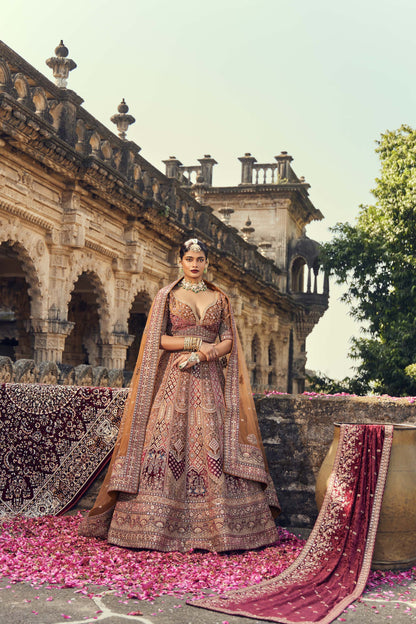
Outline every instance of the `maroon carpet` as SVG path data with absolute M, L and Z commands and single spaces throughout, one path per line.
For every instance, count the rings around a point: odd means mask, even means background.
M 0 385 L 0 516 L 21 514 L 31 516 L 62 513 L 74 504 L 105 464 L 114 446 L 128 389 L 98 388 L 16 383 Z
M 380 510 L 389 461 L 393 432 L 393 425 L 342 425 L 338 450 L 327 493 L 315 526 L 301 554 L 289 568 L 275 578 L 256 585 L 228 592 L 222 595 L 188 602 L 193 605 L 216 611 L 287 624 L 299 623 L 308 624 L 314 623 L 329 624 L 352 602 L 363 593 L 370 569 Z

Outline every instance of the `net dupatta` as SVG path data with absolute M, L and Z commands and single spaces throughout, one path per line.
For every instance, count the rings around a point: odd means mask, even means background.
M 124 410 L 119 433 L 107 473 L 89 517 L 104 513 L 114 506 L 119 492 L 138 493 L 141 459 L 147 423 L 152 405 L 156 375 L 160 352 L 160 338 L 166 327 L 168 312 L 167 304 L 169 293 L 180 280 L 177 280 L 159 291 L 154 299 L 142 337 L 139 353 Z M 263 484 L 269 504 L 276 515 L 281 511 L 268 469 L 244 357 L 235 324 L 228 297 L 213 284 L 207 283 L 208 287 L 222 294 L 228 302 L 233 339 L 232 350 L 228 357 L 228 365 L 226 373 L 225 394 L 226 411 L 224 449 L 224 472 L 237 477 L 257 481 Z

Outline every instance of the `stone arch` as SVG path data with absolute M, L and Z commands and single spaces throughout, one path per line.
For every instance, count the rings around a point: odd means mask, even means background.
M 268 365 L 269 369 L 268 374 L 268 386 L 271 390 L 276 387 L 277 380 L 276 369 L 277 360 L 276 353 L 276 346 L 275 341 L 271 338 L 268 345 Z
M 260 359 L 260 341 L 257 333 L 255 333 L 252 339 L 251 344 L 251 359 L 254 364 L 259 363 Z
M 95 366 L 101 365 L 102 357 L 101 349 L 103 336 L 106 332 L 109 321 L 109 305 L 102 281 L 94 270 L 81 269 L 71 283 L 72 287 L 69 293 L 68 302 L 68 321 L 75 323 L 74 327 L 66 340 L 62 360 L 63 364 L 68 364 L 74 366 L 81 364 L 89 364 Z
M 30 307 L 30 318 L 35 319 L 42 318 L 47 306 L 46 299 L 43 295 L 47 292 L 47 278 L 44 263 L 46 247 L 41 237 L 35 237 L 34 233 L 29 230 L 25 229 L 25 226 L 19 219 L 7 220 L 0 219 L 0 244 L 3 243 L 13 247 L 14 252 L 18 254 L 21 263 L 23 268 L 26 280 L 29 285 Z
M 257 333 L 255 333 L 251 341 L 251 383 L 253 388 L 255 388 L 261 383 L 260 374 L 261 350 L 261 345 L 259 337 Z
M 31 302 L 31 318 L 37 318 L 41 316 L 42 302 L 42 287 L 44 286 L 41 281 L 38 270 L 32 257 L 28 250 L 28 246 L 10 236 L 5 232 L 3 232 L 5 235 L 2 241 L 0 237 L 0 247 L 4 246 L 3 251 L 7 248 L 13 250 L 13 254 L 17 256 L 21 264 L 25 279 L 28 285 L 28 292 Z M 5 274 L 0 272 L 1 276 Z M 1 221 L 0 226 L 2 226 Z
M 125 363 L 125 369 L 128 371 L 133 371 L 137 358 L 143 332 L 151 305 L 151 298 L 147 292 L 142 290 L 137 293 L 132 301 L 129 309 L 128 322 L 128 334 L 135 336 L 132 344 L 128 347 Z
M 314 275 L 314 281 L 313 290 L 316 291 L 316 281 L 319 268 L 320 245 L 315 240 L 309 239 L 303 230 L 302 235 L 296 239 L 291 239 L 289 243 L 288 254 L 290 270 L 288 276 L 288 290 L 294 293 L 308 293 L 312 292 L 312 271 Z
M 290 291 L 296 293 L 300 293 L 305 292 L 305 267 L 307 267 L 307 263 L 306 259 L 302 256 L 298 256 L 294 258 L 291 264 L 290 275 Z
M 270 339 L 268 347 L 268 366 L 275 366 L 276 364 L 276 347 L 275 343 L 273 339 Z
M 26 248 L 18 241 L 8 239 L 0 243 L 0 354 L 9 356 L 13 359 L 22 358 L 33 358 L 33 337 L 30 333 L 31 319 L 34 315 L 33 310 L 37 307 L 35 302 L 41 298 L 40 284 L 35 266 Z

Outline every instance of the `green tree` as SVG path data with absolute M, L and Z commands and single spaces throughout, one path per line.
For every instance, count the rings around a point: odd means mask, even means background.
M 332 230 L 335 234 L 333 240 L 323 246 L 322 257 L 324 266 L 334 274 L 338 283 L 346 285 L 347 289 L 343 299 L 350 305 L 351 315 L 361 323 L 361 337 L 353 339 L 351 356 L 357 360 L 356 380 L 364 390 L 395 395 L 416 394 L 416 376 L 411 365 L 416 363 L 416 130 L 404 125 L 397 130 L 382 134 L 376 150 L 380 156 L 381 170 L 380 175 L 372 192 L 375 198 L 374 205 L 362 206 L 355 224 L 339 223 Z

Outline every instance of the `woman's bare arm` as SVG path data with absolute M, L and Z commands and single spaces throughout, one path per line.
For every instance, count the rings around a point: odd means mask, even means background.
M 227 339 L 215 344 L 203 342 L 198 353 L 201 361 L 214 359 L 226 355 L 231 351 L 232 345 L 232 339 Z M 162 334 L 160 342 L 160 347 L 167 351 L 183 351 L 184 343 L 184 337 L 163 335 Z
M 176 336 L 162 335 L 160 341 L 160 347 L 167 351 L 179 351 L 183 350 L 184 344 L 184 337 Z

